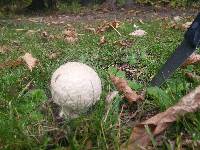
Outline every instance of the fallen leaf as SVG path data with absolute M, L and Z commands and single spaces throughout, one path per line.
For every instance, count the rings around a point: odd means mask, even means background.
M 175 21 L 164 20 L 164 24 L 163 22 L 162 27 L 165 29 L 170 29 L 170 28 L 178 30 L 185 31 L 186 29 L 187 28 L 183 27 L 183 25 Z
M 111 28 L 110 27 L 110 26 L 108 22 L 105 22 L 97 28 L 97 33 L 101 33 L 106 31 Z
M 111 75 L 110 78 L 113 83 L 116 87 L 118 91 L 123 93 L 124 97 L 130 102 L 128 103 L 132 103 L 140 100 L 143 100 L 143 97 L 139 95 L 128 86 L 128 82 L 125 80 L 121 78 Z
M 78 39 L 78 34 L 77 34 L 75 29 L 71 27 L 69 28 L 65 30 L 64 29 L 63 36 L 64 34 L 64 39 L 69 43 L 75 43 Z
M 115 29 L 116 27 L 116 29 L 120 27 L 120 21 L 114 20 L 116 21 L 112 21 L 108 24 L 112 25 Z
M 22 58 L 27 65 L 30 70 L 32 71 L 33 68 L 36 67 L 38 60 L 31 55 L 33 54 L 27 53 L 23 56 L 22 57 Z
M 180 16 L 176 16 L 173 18 L 175 22 L 177 22 L 181 21 L 182 18 Z
M 135 30 L 135 31 L 130 33 L 129 35 L 133 36 L 137 36 L 141 37 L 147 34 L 146 33 L 144 30 L 138 29 L 139 30 Z
M 189 113 L 194 112 L 198 110 L 200 106 L 200 86 L 182 98 L 180 100 L 176 105 L 170 107 L 164 112 L 162 112 L 141 123 L 140 123 L 133 128 L 132 133 L 129 140 L 127 145 L 125 144 L 122 145 L 122 149 L 135 150 L 142 147 L 144 148 L 149 145 L 150 141 L 151 141 L 151 137 L 152 136 L 155 136 L 160 134 L 174 122 L 179 118 L 183 116 L 187 113 Z M 151 133 L 151 135 L 148 133 L 147 134 L 147 129 L 149 129 Z
M 106 41 L 105 36 L 101 36 L 103 37 L 100 37 L 100 40 L 99 45 L 102 45 L 106 43 Z
M 98 33 L 102 33 L 111 29 L 115 29 L 115 30 L 120 27 L 120 21 L 114 20 L 116 21 L 109 21 L 111 22 L 104 21 L 103 24 L 98 27 L 96 32 Z
M 183 30 L 184 29 L 188 29 L 192 23 L 193 22 L 187 22 L 183 24 L 182 25 Z
M 187 59 L 186 60 L 182 65 L 181 67 L 185 67 L 189 65 L 196 64 L 194 63 L 199 63 L 200 61 L 200 54 L 196 54 L 194 53 Z

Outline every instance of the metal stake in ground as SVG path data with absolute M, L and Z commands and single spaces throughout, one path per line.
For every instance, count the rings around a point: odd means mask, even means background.
M 155 76 L 150 83 L 151 86 L 161 86 L 166 80 L 166 79 L 170 77 L 180 65 L 182 65 L 185 60 L 199 47 L 200 39 L 200 11 L 197 16 L 191 25 L 188 29 L 185 34 L 184 39 L 181 44 L 175 51 L 163 66 L 160 70 Z

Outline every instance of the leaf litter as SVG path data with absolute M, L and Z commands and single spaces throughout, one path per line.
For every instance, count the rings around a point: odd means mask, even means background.
M 21 57 L 24 62 L 25 62 L 31 72 L 33 69 L 34 68 L 35 68 L 38 62 L 38 60 L 32 56 L 33 55 L 29 53 L 25 53 L 25 55 Z
M 13 67 L 14 68 L 24 63 L 22 61 L 19 57 L 17 60 L 11 60 L 5 61 L 5 62 L 0 64 L 0 69 L 10 68 Z
M 195 64 L 200 62 L 200 54 L 193 53 L 190 57 L 186 59 L 186 60 L 182 65 L 182 67 L 185 67 L 189 65 Z
M 144 98 L 143 96 L 139 95 L 128 86 L 128 82 L 124 79 L 117 77 L 113 75 L 111 75 L 110 78 L 113 83 L 116 87 L 118 91 L 123 93 L 125 99 L 127 99 L 129 103 L 131 103 L 143 100 Z
M 39 61 L 37 61 L 39 60 L 35 58 L 31 55 L 33 54 L 28 53 L 24 53 L 26 54 L 20 57 L 15 60 L 10 60 L 3 62 L 5 63 L 0 64 L 0 69 L 8 68 L 12 67 L 16 67 L 25 63 L 31 72 L 33 69 L 33 67 L 34 69 Z
M 160 134 L 179 118 L 184 116 L 185 114 L 194 112 L 198 110 L 200 106 L 200 86 L 197 87 L 197 88 L 182 98 L 180 100 L 176 105 L 170 107 L 164 112 L 162 112 L 152 117 L 147 120 L 136 125 L 133 129 L 127 145 L 123 144 L 121 148 L 123 149 L 134 150 L 144 148 L 148 146 L 151 140 L 151 138 Z
M 113 21 L 109 21 L 111 22 L 103 21 L 105 22 L 96 29 L 96 33 L 100 34 L 101 33 L 108 31 L 108 30 L 115 29 L 115 30 L 120 27 L 121 23 L 120 21 L 115 20 Z
M 75 29 L 76 28 L 70 27 L 69 27 L 63 31 L 64 40 L 68 43 L 72 43 L 72 44 L 76 42 L 77 40 L 78 42 L 78 35 Z
M 107 42 L 105 38 L 105 36 L 101 36 L 100 38 L 99 45 L 102 45 L 106 43 Z

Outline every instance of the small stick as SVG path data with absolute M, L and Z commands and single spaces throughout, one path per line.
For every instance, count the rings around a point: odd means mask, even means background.
M 122 36 L 120 32 L 111 24 L 108 24 L 121 36 Z
M 18 96 L 17 99 L 21 97 L 24 92 L 28 89 L 31 84 L 33 80 L 33 79 L 29 82 L 28 83 L 22 90 Z

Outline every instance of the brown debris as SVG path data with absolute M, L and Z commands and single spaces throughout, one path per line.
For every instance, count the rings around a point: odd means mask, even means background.
M 101 33 L 102 33 L 111 29 L 116 29 L 120 27 L 120 21 L 118 21 L 114 20 L 116 21 L 112 21 L 110 22 L 104 21 L 104 23 L 98 27 L 96 31 L 98 34 Z
M 22 57 L 23 61 L 25 62 L 31 72 L 33 68 L 36 67 L 36 66 L 38 62 L 38 60 L 31 55 L 33 54 L 27 53 L 23 56 Z
M 181 67 L 185 67 L 189 65 L 196 64 L 194 63 L 199 63 L 200 61 L 200 54 L 197 54 L 193 53 L 182 65 Z
M 198 110 L 200 106 L 200 86 L 182 98 L 181 99 L 176 105 L 170 107 L 164 112 L 162 112 L 141 123 L 140 123 L 133 128 L 132 133 L 127 146 L 126 145 L 122 145 L 122 149 L 134 150 L 139 149 L 142 147 L 144 148 L 148 146 L 151 140 L 150 135 L 148 134 L 146 128 L 147 130 L 148 127 L 151 132 L 152 136 L 155 136 L 160 134 L 174 122 L 179 118 L 184 116 L 187 112 L 188 113 L 194 112 Z
M 0 69 L 9 68 L 14 67 L 14 68 L 24 63 L 23 62 L 21 59 L 16 59 L 18 60 L 10 60 L 3 62 L 5 63 L 0 64 Z
M 119 46 L 122 47 L 126 48 L 124 47 L 130 48 L 132 45 L 132 41 L 128 40 L 117 40 L 119 41 L 114 41 L 114 45 L 115 44 Z
M 102 45 L 106 43 L 106 41 L 105 36 L 101 36 L 103 37 L 100 37 L 100 40 L 99 45 Z
M 46 56 L 51 60 L 55 59 L 61 54 L 58 52 L 53 52 L 55 53 L 51 53 Z
M 128 101 L 130 103 L 132 103 L 138 101 L 143 100 L 143 97 L 139 95 L 128 86 L 128 82 L 125 80 L 121 78 L 111 75 L 110 78 L 114 85 L 115 85 L 119 92 L 122 92 L 124 96 Z
M 78 41 L 78 34 L 77 34 L 75 29 L 71 27 L 66 29 L 65 29 L 63 33 L 64 37 L 65 40 L 69 43 L 76 43 L 74 42 Z

